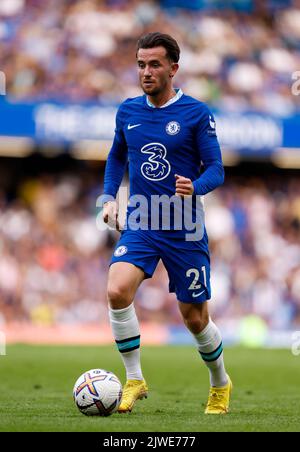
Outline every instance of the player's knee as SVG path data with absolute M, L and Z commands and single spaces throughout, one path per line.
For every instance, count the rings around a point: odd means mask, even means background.
M 109 285 L 107 292 L 107 296 L 109 304 L 112 309 L 121 309 L 127 307 L 132 302 L 131 297 L 129 290 L 125 287 L 114 285 L 110 286 Z

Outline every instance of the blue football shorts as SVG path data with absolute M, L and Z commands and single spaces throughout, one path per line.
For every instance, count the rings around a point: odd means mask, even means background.
M 180 237 L 176 237 L 173 231 L 147 231 L 139 230 L 135 231 L 127 229 L 122 231 L 121 236 L 115 248 L 110 265 L 117 262 L 128 262 L 142 269 L 145 274 L 145 278 L 151 278 L 155 270 L 160 259 L 161 259 L 168 273 L 169 281 L 169 292 L 175 292 L 178 300 L 185 303 L 200 303 L 211 298 L 210 277 L 210 260 L 206 230 L 201 241 L 187 241 Z

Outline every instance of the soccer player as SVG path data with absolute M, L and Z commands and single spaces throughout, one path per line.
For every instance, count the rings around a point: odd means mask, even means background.
M 115 199 L 128 162 L 129 166 L 130 200 L 139 195 L 150 201 L 164 194 L 183 203 L 192 198 L 192 216 L 197 215 L 197 224 L 201 226 L 201 235 L 195 240 L 187 239 L 186 222 L 181 228 L 174 225 L 178 203 L 170 212 L 170 227 L 151 228 L 154 212 L 158 213 L 158 207 L 147 212 L 139 210 L 142 227 L 135 228 L 134 202 L 129 201 L 126 226 L 116 246 L 109 269 L 107 294 L 109 303 L 109 316 L 114 337 L 125 366 L 127 379 L 119 409 L 121 413 L 130 412 L 137 400 L 148 396 L 148 387 L 142 373 L 140 358 L 140 331 L 133 300 L 138 287 L 144 279 L 152 277 L 160 258 L 168 271 L 170 292 L 175 292 L 184 323 L 194 337 L 200 354 L 208 368 L 210 377 L 210 389 L 205 414 L 223 414 L 228 412 L 229 401 L 232 384 L 224 365 L 221 333 L 209 316 L 208 301 L 211 297 L 210 282 L 210 259 L 202 205 L 197 200 L 223 183 L 224 175 L 220 148 L 218 143 L 213 115 L 205 104 L 184 94 L 181 89 L 173 89 L 173 79 L 179 67 L 180 50 L 176 41 L 169 35 L 156 32 L 147 34 L 139 39 L 136 52 L 139 80 L 145 95 L 127 100 L 121 104 L 117 113 L 115 135 L 106 166 L 104 184 L 104 199 L 103 218 L 106 223 L 114 221 L 118 228 L 118 207 Z

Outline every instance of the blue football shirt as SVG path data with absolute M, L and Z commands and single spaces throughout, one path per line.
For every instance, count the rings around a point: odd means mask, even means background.
M 183 94 L 174 102 L 170 102 L 162 108 L 154 108 L 150 106 L 146 95 L 127 100 L 120 105 L 117 113 L 115 135 L 112 147 L 107 160 L 104 182 L 104 193 L 115 197 L 121 183 L 127 164 L 129 169 L 130 199 L 135 195 L 143 195 L 149 202 L 149 225 L 151 221 L 150 199 L 152 195 L 172 197 L 175 193 L 175 174 L 189 178 L 193 181 L 194 189 L 192 212 L 194 220 L 196 208 L 203 209 L 202 204 L 196 204 L 194 195 L 204 195 L 223 183 L 224 173 L 220 148 L 217 138 L 215 121 L 212 113 L 205 104 L 189 96 Z M 127 214 L 127 219 L 137 206 L 129 203 Z M 171 218 L 169 230 L 174 230 L 173 222 Z M 187 232 L 183 224 L 182 232 Z M 201 212 L 201 217 L 204 225 L 204 217 Z M 176 231 L 179 236 L 181 231 Z M 171 217 L 174 213 L 171 209 Z

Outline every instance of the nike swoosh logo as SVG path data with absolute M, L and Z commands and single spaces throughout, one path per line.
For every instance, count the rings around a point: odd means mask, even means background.
M 136 124 L 132 125 L 128 124 L 128 130 L 130 130 L 136 127 L 141 126 L 141 124 Z
M 205 290 L 201 291 L 201 292 L 197 294 L 193 292 L 192 295 L 193 298 L 198 297 L 206 291 Z

